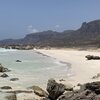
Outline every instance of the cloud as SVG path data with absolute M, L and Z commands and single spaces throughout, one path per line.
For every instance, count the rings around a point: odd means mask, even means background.
M 34 33 L 38 32 L 38 30 L 36 29 L 32 29 L 31 32 Z
M 55 28 L 60 28 L 60 25 L 55 25 Z
M 32 27 L 34 26 L 30 25 L 29 25 L 27 30 L 28 30 L 29 33 L 33 33 L 40 32 L 36 29 Z

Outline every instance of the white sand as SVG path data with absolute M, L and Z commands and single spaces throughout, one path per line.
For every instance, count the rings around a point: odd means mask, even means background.
M 100 73 L 100 60 L 86 60 L 85 56 L 88 55 L 93 55 L 100 56 L 100 52 L 96 51 L 86 51 L 70 50 L 66 50 L 58 49 L 60 50 L 54 49 L 56 50 L 52 49 L 54 50 L 45 50 L 41 49 L 39 50 L 35 50 L 37 51 L 52 57 L 57 59 L 58 60 L 66 62 L 71 63 L 71 72 L 74 74 L 70 77 L 69 77 L 68 81 L 74 85 L 78 84 L 79 83 L 84 83 L 94 81 L 100 80 L 98 79 L 100 78 L 96 79 L 92 79 L 93 76 L 96 75 L 98 74 L 96 73 Z
M 17 100 L 40 100 L 40 97 L 36 95 L 33 93 L 20 93 L 18 94 L 17 95 Z

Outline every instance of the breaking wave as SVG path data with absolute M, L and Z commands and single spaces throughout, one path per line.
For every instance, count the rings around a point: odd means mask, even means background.
M 0 52 L 9 52 L 18 51 L 15 49 L 10 49 L 0 48 Z

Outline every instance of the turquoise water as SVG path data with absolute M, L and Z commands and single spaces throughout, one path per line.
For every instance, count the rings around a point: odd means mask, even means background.
M 30 50 L 27 51 L 23 50 L 14 50 L 0 49 L 0 63 L 5 67 L 11 70 L 11 72 L 7 72 L 7 73 L 9 76 L 10 77 L 3 79 L 5 78 L 0 78 L 0 86 L 9 85 L 13 87 L 14 88 L 28 87 L 32 85 L 34 85 L 45 86 L 47 82 L 48 79 L 51 78 L 56 78 L 54 79 L 58 78 L 60 79 L 64 77 L 67 77 L 67 69 L 68 69 L 67 65 L 61 63 L 55 59 L 50 57 L 44 56 L 40 54 L 39 55 L 36 51 Z M 10 79 L 12 78 L 19 78 L 19 80 L 17 81 L 11 82 Z M 16 60 L 20 60 L 23 62 L 16 62 Z

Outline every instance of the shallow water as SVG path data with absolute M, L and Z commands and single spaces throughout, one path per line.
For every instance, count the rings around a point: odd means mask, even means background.
M 10 76 L 7 78 L 0 78 L 0 86 L 5 86 L 3 85 L 12 86 L 14 88 L 20 89 L 21 88 L 25 88 L 30 86 L 33 85 L 45 86 L 47 82 L 47 81 L 49 78 L 53 78 L 58 79 L 56 78 L 62 79 L 60 78 L 65 78 L 67 77 L 67 73 L 68 67 L 66 64 L 61 63 L 55 59 L 50 57 L 44 56 L 43 55 L 36 52 L 32 50 L 24 51 L 26 50 L 12 50 L 0 49 L 0 64 L 1 62 L 3 66 L 11 70 L 11 72 L 7 72 L 7 74 Z M 18 79 L 20 80 L 16 81 L 11 82 L 10 79 L 13 78 L 20 78 Z M 16 62 L 16 60 L 20 60 L 23 62 Z

